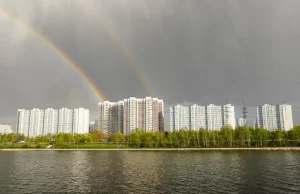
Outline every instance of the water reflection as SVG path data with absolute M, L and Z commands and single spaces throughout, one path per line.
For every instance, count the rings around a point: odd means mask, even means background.
M 299 192 L 300 173 L 300 167 L 299 163 L 300 153 L 291 151 L 206 151 L 202 152 L 196 151 L 59 151 L 21 151 L 19 152 L 0 152 L 0 193 L 20 193 L 24 192 L 35 193 L 45 192 L 110 193 L 280 193 Z
M 124 161 L 126 161 L 124 168 L 124 177 L 125 181 L 124 183 L 126 191 L 134 190 L 136 188 L 143 188 L 140 192 L 151 192 L 149 193 L 157 192 L 162 179 L 165 177 L 165 172 L 162 165 L 163 159 L 163 154 L 160 152 L 142 152 L 130 151 L 124 153 Z

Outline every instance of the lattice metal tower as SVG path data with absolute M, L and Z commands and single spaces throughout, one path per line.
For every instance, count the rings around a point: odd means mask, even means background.
M 243 104 L 242 111 L 244 123 L 244 126 L 246 126 L 247 120 L 247 115 L 248 113 L 247 108 L 245 102 Z

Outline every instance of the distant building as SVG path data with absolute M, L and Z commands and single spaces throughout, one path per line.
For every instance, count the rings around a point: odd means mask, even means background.
M 98 120 L 93 121 L 89 122 L 89 132 L 92 132 L 97 129 L 98 125 Z
M 223 106 L 217 106 L 212 104 L 205 106 L 200 106 L 195 104 L 191 106 L 187 106 L 177 105 L 170 108 L 170 129 L 173 130 L 184 129 L 197 130 L 203 128 L 209 130 L 217 130 L 226 125 L 230 125 L 231 127 L 235 128 L 235 119 L 234 106 L 227 104 Z
M 246 126 L 246 120 L 244 118 L 241 118 L 237 119 L 237 126 L 241 127 L 242 126 Z
M 6 125 L 0 124 L 0 134 L 5 134 L 12 133 L 12 127 L 10 125 Z
M 123 132 L 123 109 L 124 103 L 123 101 L 115 102 L 114 102 L 105 101 L 98 104 L 98 129 L 99 129 L 106 133 L 121 132 Z
M 293 126 L 292 107 L 293 106 L 287 104 L 275 105 L 263 104 L 265 105 L 259 106 L 257 108 L 257 119 L 256 123 L 257 127 L 259 127 L 270 130 L 278 129 L 285 130 L 289 130 L 294 127 Z
M 31 110 L 20 109 L 18 110 L 17 129 L 17 133 L 27 135 L 25 136 L 34 137 L 40 135 L 45 135 L 49 133 L 53 134 L 60 133 L 80 133 L 80 134 L 89 132 L 89 110 L 83 108 L 75 109 L 71 109 L 63 108 L 58 110 L 50 108 L 44 110 L 35 108 Z
M 59 112 L 57 109 L 48 108 L 45 110 L 44 119 L 44 132 L 42 133 L 46 134 L 50 133 L 51 134 L 56 134 L 58 129 L 58 126 Z
M 190 107 L 188 106 L 177 105 L 173 107 L 170 107 L 170 128 L 173 129 L 173 128 L 180 129 L 190 129 L 191 126 L 190 125 L 191 120 L 190 113 Z
M 148 97 L 144 98 L 139 98 L 131 97 L 131 98 L 116 102 L 111 102 L 107 101 L 99 103 L 98 108 L 98 125 L 100 129 L 107 133 L 117 132 L 121 132 L 126 135 L 138 128 L 143 129 L 147 131 L 164 131 L 164 104 L 162 99 Z
M 43 135 L 44 129 L 44 110 L 34 108 L 30 111 L 29 124 L 29 131 L 28 136 L 30 137 L 34 137 L 39 135 Z
M 17 121 L 16 132 L 20 134 L 23 134 L 28 136 L 29 134 L 30 115 L 31 110 L 20 109 L 18 110 Z

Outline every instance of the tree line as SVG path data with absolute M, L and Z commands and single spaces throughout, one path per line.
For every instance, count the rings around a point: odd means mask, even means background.
M 278 130 L 268 130 L 260 128 L 244 127 L 238 127 L 234 129 L 229 126 L 225 126 L 218 130 L 207 130 L 203 129 L 195 130 L 188 130 L 182 129 L 163 133 L 159 132 L 146 131 L 142 129 L 137 129 L 126 136 L 120 132 L 116 133 L 105 134 L 100 130 L 95 130 L 88 134 L 72 134 L 68 133 L 50 134 L 33 138 L 26 137 L 21 134 L 0 134 L 0 143 L 9 142 L 14 142 L 23 141 L 37 145 L 43 142 L 54 143 L 61 146 L 76 143 L 78 144 L 106 142 L 111 143 L 126 144 L 131 147 L 144 148 L 190 148 L 233 147 L 263 147 L 300 146 L 300 126 L 296 126 L 292 129 L 288 131 Z
M 229 126 L 225 126 L 218 130 L 207 130 L 203 129 L 197 130 L 186 130 L 182 129 L 169 132 L 165 133 L 153 132 L 146 132 L 142 130 L 137 130 L 131 133 L 127 136 L 127 140 L 131 146 L 136 147 L 154 148 L 159 147 L 182 148 L 210 148 L 233 147 L 267 147 L 296 146 L 300 146 L 300 126 L 296 126 L 292 129 L 288 131 L 278 130 L 268 130 L 260 128 L 244 127 L 238 127 L 235 129 Z

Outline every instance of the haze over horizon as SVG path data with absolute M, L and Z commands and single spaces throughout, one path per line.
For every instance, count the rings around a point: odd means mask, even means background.
M 92 118 L 96 116 L 98 99 L 80 75 L 48 45 L 21 24 L 6 16 L 1 12 L 7 12 L 33 28 L 48 38 L 73 60 L 109 101 L 115 101 L 134 96 L 139 97 L 149 96 L 162 98 L 165 103 L 165 114 L 168 122 L 169 106 L 176 104 L 224 104 L 226 100 L 235 106 L 237 117 L 240 116 L 242 103 L 245 102 L 249 108 L 249 118 L 253 119 L 255 115 L 255 106 L 266 103 L 279 104 L 285 101 L 293 106 L 294 124 L 300 124 L 299 78 L 300 44 L 300 30 L 298 26 L 300 1 L 296 0 L 254 0 L 250 1 L 228 0 L 162 0 L 158 1 L 146 0 L 50 0 L 29 0 L 25 1 L 11 0 L 0 0 L 0 91 L 1 95 L 0 108 L 0 123 L 15 126 L 17 108 L 57 108 L 64 107 L 75 108 L 82 107 L 90 109 Z

